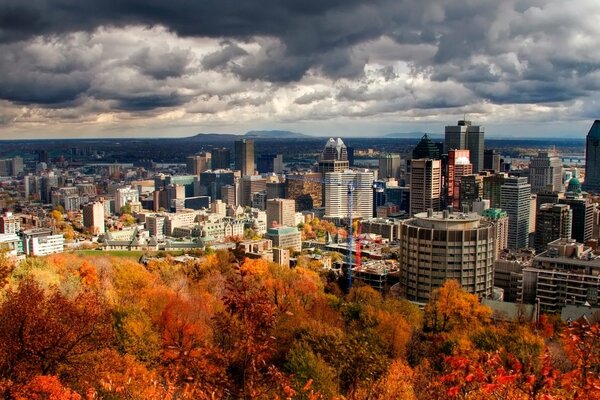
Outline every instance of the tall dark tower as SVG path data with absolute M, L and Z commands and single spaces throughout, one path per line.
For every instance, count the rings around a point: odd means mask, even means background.
M 254 175 L 255 170 L 254 149 L 254 139 L 242 139 L 234 141 L 235 159 L 235 169 L 241 171 L 242 176 L 249 176 Z
M 583 185 L 583 189 L 586 191 L 598 194 L 600 191 L 600 120 L 595 120 L 586 137 L 586 168 L 585 179 Z

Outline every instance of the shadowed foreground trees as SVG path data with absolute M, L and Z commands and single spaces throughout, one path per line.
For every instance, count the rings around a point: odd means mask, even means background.
M 150 262 L 146 267 L 131 261 L 100 256 L 88 258 L 67 254 L 31 259 L 4 270 L 0 299 L 0 391 L 4 398 L 15 399 L 338 399 L 369 400 L 400 399 L 599 399 L 600 333 L 598 325 L 573 324 L 568 328 L 545 320 L 533 327 L 521 321 L 494 324 L 489 310 L 451 280 L 434 293 L 424 312 L 405 300 L 384 297 L 369 287 L 356 285 L 346 296 L 312 264 L 290 270 L 263 260 L 242 259 L 238 254 L 218 251 L 182 265 L 169 258 Z

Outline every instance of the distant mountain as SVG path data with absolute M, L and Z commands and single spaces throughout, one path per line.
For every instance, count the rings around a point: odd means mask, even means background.
M 311 138 L 311 136 L 296 132 L 279 130 L 254 130 L 245 133 L 245 137 L 257 138 L 274 139 L 294 139 Z
M 423 135 L 427 134 L 431 139 L 443 139 L 444 135 L 440 134 L 435 134 L 423 132 L 404 132 L 406 133 L 398 132 L 394 132 L 396 133 L 391 133 L 382 135 L 382 137 L 387 138 L 413 138 L 420 139 Z

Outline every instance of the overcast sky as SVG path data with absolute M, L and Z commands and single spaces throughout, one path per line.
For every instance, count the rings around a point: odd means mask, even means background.
M 186 136 L 201 132 L 241 133 L 255 129 L 284 129 L 319 135 L 353 136 L 418 131 L 437 133 L 464 116 L 486 127 L 487 136 L 584 136 L 595 118 L 600 118 L 600 0 L 369 0 L 0 0 L 0 138 L 140 136 Z

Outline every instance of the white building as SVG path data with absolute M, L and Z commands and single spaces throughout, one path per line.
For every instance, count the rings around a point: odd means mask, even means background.
M 120 212 L 121 208 L 129 204 L 133 204 L 135 205 L 139 203 L 139 194 L 137 190 L 130 187 L 126 187 L 122 188 L 118 188 L 115 193 L 115 207 L 117 212 Z
M 365 170 L 360 171 L 346 170 L 342 172 L 330 172 L 325 174 L 324 192 L 325 216 L 329 218 L 348 218 L 349 211 L 348 206 L 349 186 L 352 185 L 352 210 L 353 218 L 360 218 L 367 219 L 372 217 L 373 213 L 373 200 L 372 187 L 374 179 L 372 172 Z
M 23 232 L 23 250 L 27 256 L 45 256 L 51 254 L 64 252 L 64 239 L 63 235 L 53 234 L 50 229 L 40 228 L 38 229 L 31 229 Z

